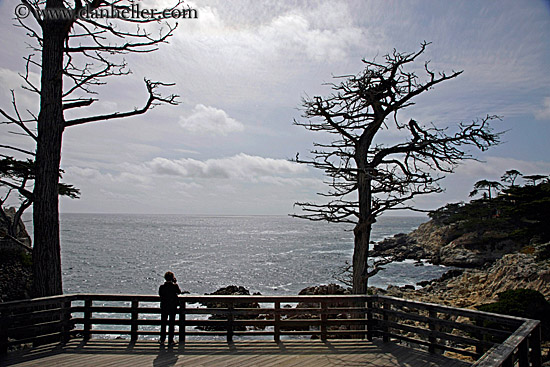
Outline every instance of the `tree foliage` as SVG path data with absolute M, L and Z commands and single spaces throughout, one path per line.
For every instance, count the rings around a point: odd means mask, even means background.
M 13 241 L 18 241 L 17 236 L 23 213 L 31 206 L 34 200 L 34 195 L 32 191 L 33 182 L 35 179 L 35 167 L 34 160 L 30 159 L 23 160 L 17 159 L 11 156 L 0 155 L 0 188 L 2 197 L 0 197 L 0 221 L 4 222 L 7 229 L 6 236 Z M 80 198 L 80 190 L 69 184 L 58 182 L 58 195 L 65 196 L 74 199 Z M 18 203 L 16 208 L 14 205 L 15 213 L 12 217 L 6 213 L 3 209 L 7 209 L 9 201 L 13 194 L 18 195 Z M 59 177 L 62 178 L 63 170 L 59 169 Z
M 334 92 L 327 97 L 317 96 L 303 100 L 303 121 L 295 121 L 296 125 L 302 126 L 309 130 L 327 133 L 334 137 L 330 143 L 315 143 L 310 158 L 302 159 L 297 155 L 295 161 L 324 171 L 329 179 L 326 183 L 330 188 L 320 195 L 326 200 L 322 203 L 302 202 L 295 203 L 303 212 L 293 216 L 310 220 L 354 223 L 355 245 L 353 263 L 353 287 L 355 293 L 366 293 L 367 278 L 373 273 L 368 270 L 368 249 L 371 227 L 377 217 L 385 211 L 410 208 L 407 202 L 418 196 L 442 191 L 439 183 L 445 173 L 451 173 L 461 160 L 474 158 L 466 149 L 474 147 L 483 151 L 499 142 L 499 134 L 492 131 L 489 123 L 497 116 L 488 116 L 471 122 L 442 127 L 435 124 L 423 124 L 413 119 L 402 121 L 398 112 L 414 104 L 414 98 L 443 82 L 457 77 L 463 72 L 441 73 L 433 72 L 426 61 L 423 66 L 423 76 L 412 70 L 429 43 L 423 43 L 417 53 L 402 53 L 395 51 L 385 56 L 382 63 L 364 60 L 365 69 L 357 75 L 340 77 L 341 82 L 329 84 Z M 400 143 L 385 143 L 381 137 L 383 130 L 398 131 L 400 136 L 405 136 Z
M 492 197 L 492 192 L 494 191 L 498 193 L 498 189 L 499 191 L 503 186 L 502 184 L 497 181 L 493 181 L 485 180 L 486 179 L 477 181 L 474 185 L 474 189 L 470 192 L 469 196 L 472 197 L 477 195 L 480 191 L 481 190 L 486 190 L 483 194 L 484 198 L 488 198 L 490 200 Z
M 548 180 L 548 175 L 536 174 L 532 175 L 523 176 L 524 179 L 528 180 L 528 184 L 535 186 L 536 185 L 538 181 Z
M 524 185 L 515 184 L 504 188 L 493 198 L 484 198 L 473 200 L 468 203 L 452 203 L 436 210 L 428 215 L 438 223 L 446 225 L 453 223 L 468 231 L 485 230 L 492 230 L 499 233 L 499 236 L 504 236 L 526 245 L 533 241 L 540 243 L 550 240 L 550 229 L 548 225 L 548 219 L 550 215 L 550 182 L 544 182 L 534 185 L 530 182 Z
M 511 186 L 515 186 L 515 182 L 519 177 L 524 176 L 519 171 L 515 169 L 510 169 L 512 170 L 507 170 L 501 177 L 501 181 L 505 183 L 507 183 Z

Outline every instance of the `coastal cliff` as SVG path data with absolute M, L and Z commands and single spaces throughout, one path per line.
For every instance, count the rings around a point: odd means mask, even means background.
M 20 220 L 15 238 L 10 237 L 6 222 L 2 220 L 0 222 L 0 302 L 3 302 L 29 298 L 32 273 L 32 257 L 31 240 L 22 221 Z M 4 211 L 9 220 L 13 220 L 15 213 L 15 209 L 11 208 Z
M 498 299 L 498 294 L 507 290 L 524 288 L 538 291 L 550 300 L 550 259 L 539 261 L 536 254 L 516 253 L 505 255 L 488 267 L 481 269 L 455 269 L 438 279 L 422 283 L 423 287 L 415 290 L 410 287 L 403 287 L 389 286 L 386 290 L 371 287 L 370 291 L 375 294 L 381 294 L 426 302 L 443 304 L 458 307 L 471 308 L 483 304 L 494 302 Z M 541 251 L 550 244 L 539 246 Z
M 371 253 L 372 257 L 391 257 L 396 261 L 402 261 L 407 259 L 418 260 L 426 259 L 434 264 L 467 268 L 479 267 L 492 263 L 507 254 L 519 251 L 524 245 L 507 237 L 503 233 L 487 229 L 479 229 L 472 231 L 463 228 L 460 223 L 442 224 L 432 220 L 422 224 L 415 230 L 408 234 L 399 234 L 376 243 Z
M 450 203 L 430 213 L 430 221 L 421 225 L 414 231 L 408 234 L 399 234 L 375 244 L 370 256 L 377 257 L 388 257 L 398 261 L 406 259 L 428 259 L 430 263 L 468 268 L 477 268 L 490 265 L 507 254 L 533 251 L 533 246 L 550 241 L 550 182 L 546 180 L 536 186 L 535 182 L 521 186 L 510 186 L 503 190 L 495 197 L 486 197 L 468 202 Z

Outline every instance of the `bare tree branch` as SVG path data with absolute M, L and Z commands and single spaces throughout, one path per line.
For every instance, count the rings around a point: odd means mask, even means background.
M 34 156 L 35 154 L 35 153 L 24 149 L 7 145 L 0 145 L 0 148 L 8 149 L 13 150 L 30 155 Z
M 143 114 L 161 102 L 172 105 L 176 105 L 180 102 L 177 101 L 178 95 L 172 94 L 167 97 L 163 97 L 154 91 L 161 86 L 173 86 L 173 83 L 152 82 L 146 79 L 145 81 L 149 97 L 145 105 L 140 109 L 136 109 L 132 111 L 124 112 L 117 112 L 110 114 L 101 115 L 65 121 L 65 127 L 73 126 L 91 122 L 102 121 L 113 119 L 123 118 Z
M 73 108 L 77 108 L 91 105 L 94 102 L 98 100 L 94 99 L 90 99 L 92 98 L 84 100 L 68 103 L 64 103 L 63 106 L 63 110 L 65 110 Z
M 3 109 L 0 108 L 0 114 L 1 114 L 8 119 L 7 123 L 12 123 L 20 127 L 25 133 L 36 141 L 37 137 L 25 124 L 26 122 L 30 122 L 35 120 L 24 120 L 22 119 L 18 110 L 17 105 L 15 98 L 15 92 L 11 89 L 12 99 L 12 105 L 16 114 L 17 118 L 15 118 L 6 113 Z

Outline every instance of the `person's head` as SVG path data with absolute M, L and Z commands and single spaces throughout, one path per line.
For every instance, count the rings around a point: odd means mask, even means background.
M 169 271 L 165 273 L 164 277 L 167 282 L 173 282 L 175 278 L 174 273 L 173 273 Z

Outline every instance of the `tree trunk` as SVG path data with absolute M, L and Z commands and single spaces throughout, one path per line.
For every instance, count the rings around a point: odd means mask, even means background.
M 354 294 L 366 294 L 368 286 L 368 260 L 370 236 L 372 223 L 374 222 L 371 216 L 371 202 L 372 198 L 371 187 L 371 178 L 372 170 L 364 162 L 362 157 L 366 157 L 366 153 L 362 156 L 359 156 L 356 160 L 359 169 L 357 178 L 358 190 L 359 212 L 359 219 L 354 231 L 353 277 L 353 285 L 352 290 Z M 358 149 L 359 155 L 364 150 Z
M 33 267 L 33 297 L 41 297 L 62 294 L 61 263 L 59 229 L 59 216 L 58 193 L 59 171 L 64 123 L 62 104 L 63 46 L 68 32 L 66 25 L 61 22 L 46 21 L 42 28 L 43 32 L 41 89 L 40 111 L 37 126 L 38 134 L 36 154 L 33 214 L 34 232 Z
M 353 294 L 366 294 L 368 286 L 368 265 L 367 260 L 368 260 L 371 224 L 366 221 L 358 223 L 354 229 L 354 239 L 353 270 L 353 286 L 352 288 Z

